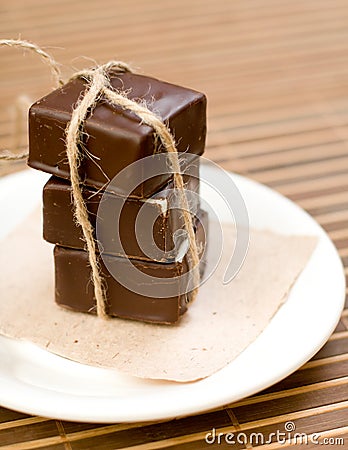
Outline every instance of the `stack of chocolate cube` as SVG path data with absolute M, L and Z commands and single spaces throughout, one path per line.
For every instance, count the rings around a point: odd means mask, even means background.
M 188 270 L 187 245 L 178 248 L 173 241 L 174 232 L 183 227 L 181 211 L 171 207 L 173 183 L 173 174 L 158 175 L 137 186 L 125 200 L 124 186 L 116 185 L 116 192 L 104 192 L 107 182 L 132 163 L 152 154 L 165 151 L 158 143 L 151 128 L 141 123 L 133 113 L 104 101 L 98 103 L 93 112 L 84 124 L 84 139 L 81 150 L 84 157 L 79 168 L 83 193 L 92 226 L 96 228 L 98 206 L 106 194 L 112 207 L 118 208 L 123 205 L 118 226 L 120 245 L 103 248 L 103 260 L 99 257 L 101 274 L 106 283 L 107 313 L 113 316 L 160 323 L 175 323 L 187 309 L 191 292 L 182 293 L 179 275 Z M 43 191 L 43 233 L 46 240 L 54 245 L 56 302 L 63 307 L 82 312 L 96 312 L 93 286 L 90 280 L 91 271 L 81 228 L 75 223 L 69 167 L 65 147 L 65 131 L 75 105 L 87 88 L 83 79 L 74 79 L 32 105 L 29 115 L 29 166 L 52 174 Z M 110 75 L 111 85 L 116 90 L 126 91 L 128 98 L 137 101 L 141 100 L 167 124 L 176 141 L 178 151 L 197 155 L 184 170 L 183 178 L 188 191 L 199 192 L 199 156 L 204 152 L 206 129 L 206 97 L 201 93 L 144 76 L 126 72 L 121 74 Z M 140 271 L 160 277 L 177 279 L 177 294 L 166 298 L 151 297 L 130 290 L 112 276 L 104 263 L 108 257 L 116 269 L 121 271 L 124 264 L 129 260 Z M 200 208 L 198 197 L 194 196 L 191 206 L 193 212 L 192 217 L 198 248 L 203 249 L 206 241 L 207 215 Z M 160 251 L 158 258 L 147 254 L 139 243 L 140 235 L 134 224 L 141 209 L 150 230 L 144 230 L 145 235 L 151 231 L 153 240 Z

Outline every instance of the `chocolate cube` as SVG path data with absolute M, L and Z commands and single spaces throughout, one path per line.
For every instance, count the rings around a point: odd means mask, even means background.
M 119 224 L 108 223 L 104 226 L 111 228 L 106 233 L 118 233 L 120 239 L 110 238 L 110 246 L 104 247 L 104 253 L 138 259 L 166 262 L 173 261 L 177 256 L 178 247 L 174 246 L 173 235 L 176 231 L 184 228 L 182 213 L 179 209 L 173 208 L 174 199 L 173 182 L 170 182 L 161 190 L 148 199 L 123 198 L 117 195 L 94 190 L 87 187 L 83 187 L 83 195 L 89 214 L 89 219 L 95 231 L 99 205 L 101 201 L 106 201 L 108 210 L 121 210 Z M 52 176 L 43 188 L 43 235 L 45 240 L 51 243 L 70 248 L 81 249 L 85 248 L 81 227 L 74 222 L 71 186 L 69 182 Z M 183 176 L 188 195 L 192 192 L 199 194 L 199 165 L 192 164 L 187 174 Z M 194 215 L 199 210 L 199 201 L 198 196 L 192 195 L 190 204 Z M 159 251 L 153 245 L 146 254 L 138 242 L 149 242 L 152 238 Z M 136 228 L 136 221 L 140 211 L 146 226 Z
M 87 119 L 84 126 L 82 149 L 83 158 L 80 168 L 80 175 L 84 184 L 97 189 L 104 188 L 108 181 L 113 179 L 122 169 L 144 157 L 166 151 L 154 136 L 154 131 L 151 127 L 140 123 L 140 119 L 133 113 L 104 101 L 99 101 L 92 113 Z M 206 131 L 206 99 L 204 94 L 142 75 L 130 73 L 110 75 L 111 85 L 116 90 L 127 91 L 128 99 L 145 101 L 148 108 L 159 116 L 169 127 L 176 141 L 178 151 L 201 155 L 204 151 Z M 65 135 L 66 127 L 71 118 L 73 107 L 86 89 L 86 82 L 81 78 L 73 80 L 34 103 L 29 111 L 29 166 L 52 174 L 58 177 L 69 179 L 70 173 L 66 154 Z M 131 195 L 141 198 L 149 196 L 156 192 L 170 179 L 170 175 L 162 174 L 141 183 Z M 112 186 L 116 194 L 129 196 L 123 185 Z
M 179 277 L 189 270 L 186 256 L 179 260 L 166 264 L 147 261 L 131 260 L 132 264 L 140 271 L 152 277 L 160 283 L 161 278 L 172 278 L 173 280 L 168 287 L 170 297 L 162 298 L 145 296 L 130 290 L 113 278 L 100 257 L 101 274 L 105 281 L 108 307 L 107 313 L 113 316 L 151 322 L 168 324 L 177 322 L 182 314 L 187 310 L 187 304 L 190 300 L 192 293 L 182 293 L 182 279 Z M 55 296 L 57 304 L 75 311 L 90 313 L 96 313 L 93 285 L 90 280 L 91 272 L 88 262 L 88 255 L 86 251 L 56 246 L 54 250 L 55 266 Z M 207 214 L 201 211 L 200 218 L 196 226 L 196 239 L 202 255 L 206 242 L 206 236 L 208 224 Z M 116 272 L 121 274 L 127 261 L 125 257 L 105 256 Z M 200 266 L 201 276 L 204 270 L 204 259 Z M 156 290 L 156 284 L 152 287 Z

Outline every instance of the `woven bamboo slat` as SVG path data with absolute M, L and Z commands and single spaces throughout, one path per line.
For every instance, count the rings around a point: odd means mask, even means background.
M 62 64 L 62 74 L 66 79 L 76 69 L 114 58 L 126 60 L 146 73 L 207 92 L 208 100 L 208 141 L 206 155 L 226 168 L 267 184 L 305 208 L 328 232 L 339 250 L 348 277 L 348 3 L 344 0 L 292 0 L 236 0 L 228 2 L 221 0 L 177 0 L 171 3 L 158 0 L 121 2 L 112 0 L 74 1 L 13 0 L 0 5 L 0 38 L 25 38 L 46 47 Z M 67 422 L 34 417 L 0 407 L 0 449 L 46 449 L 50 450 L 115 449 L 151 450 L 159 449 L 196 450 L 212 447 L 205 443 L 205 435 L 214 428 L 220 433 L 236 432 L 268 434 L 284 430 L 285 421 L 295 422 L 296 430 L 311 436 L 320 433 L 322 439 L 342 438 L 344 446 L 338 442 L 330 448 L 346 448 L 348 444 L 348 302 L 335 331 L 325 346 L 308 362 L 292 375 L 257 395 L 206 413 L 160 423 L 99 425 Z M 36 99 L 50 91 L 53 85 L 49 70 L 37 57 L 18 50 L 0 48 L 0 148 L 15 146 L 22 150 L 26 145 L 26 125 L 23 118 L 21 133 L 14 134 L 15 106 L 24 94 L 28 101 Z M 253 449 L 319 448 L 313 444 L 299 445 L 290 441 L 282 445 L 273 438 L 272 443 L 254 443 Z M 24 162 L 6 163 L 0 162 L 0 176 L 23 169 Z M 225 443 L 217 448 L 252 448 L 238 442 L 232 446 Z

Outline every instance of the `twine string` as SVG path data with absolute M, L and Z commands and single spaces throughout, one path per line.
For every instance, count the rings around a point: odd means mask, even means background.
M 192 300 L 194 300 L 198 292 L 199 276 L 199 254 L 196 242 L 191 213 L 188 200 L 186 195 L 184 183 L 181 171 L 178 153 L 176 146 L 175 141 L 168 128 L 159 117 L 146 107 L 131 100 L 121 93 L 116 92 L 107 87 L 102 90 L 104 95 L 112 104 L 117 105 L 136 114 L 141 120 L 141 122 L 153 128 L 155 132 L 169 156 L 170 167 L 173 174 L 174 188 L 179 193 L 179 203 L 184 222 L 184 226 L 189 238 L 189 266 L 193 273 L 193 285 L 196 286 L 192 291 Z
M 16 47 L 29 50 L 37 54 L 41 57 L 43 61 L 47 63 L 50 69 L 55 80 L 56 87 L 64 85 L 64 81 L 61 77 L 61 73 L 59 65 L 52 56 L 41 48 L 36 44 L 25 40 L 17 39 L 18 40 L 10 39 L 0 39 L 0 46 Z
M 65 83 L 61 77 L 61 72 L 58 64 L 50 54 L 45 51 L 37 45 L 28 41 L 19 39 L 0 39 L 0 46 L 26 49 L 40 56 L 43 61 L 47 63 L 50 68 L 54 78 L 56 87 L 62 86 Z M 28 148 L 24 151 L 19 153 L 14 153 L 9 150 L 1 150 L 0 160 L 11 161 L 16 161 L 26 159 L 29 154 Z

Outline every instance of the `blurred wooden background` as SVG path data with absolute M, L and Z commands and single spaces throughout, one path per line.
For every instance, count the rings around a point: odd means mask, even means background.
M 294 200 L 316 218 L 330 234 L 341 255 L 348 275 L 348 3 L 343 0 L 192 0 L 169 2 L 162 0 L 41 1 L 37 0 L 14 0 L 0 3 L 0 38 L 21 38 L 30 40 L 46 48 L 61 64 L 65 79 L 75 70 L 112 59 L 127 61 L 144 73 L 205 92 L 208 97 L 208 142 L 206 155 L 226 168 L 265 183 Z M 338 327 L 328 343 L 313 359 L 293 375 L 259 395 L 209 413 L 159 424 L 98 426 L 86 424 L 76 424 L 33 417 L 0 408 L 0 448 L 19 449 L 47 448 L 52 450 L 73 449 L 196 449 L 209 448 L 203 437 L 212 428 L 253 432 L 282 430 L 285 420 L 294 420 L 298 432 L 323 433 L 323 437 L 345 437 L 345 445 L 330 448 L 348 448 L 348 309 L 345 309 Z M 46 94 L 54 86 L 49 70 L 38 57 L 21 50 L 2 48 L 0 55 L 0 148 L 26 146 L 25 112 L 20 135 L 14 134 L 16 109 Z M 0 175 L 25 167 L 23 163 L 0 163 Z M 274 443 L 263 447 L 271 449 L 288 447 Z M 305 449 L 318 448 L 309 444 Z

